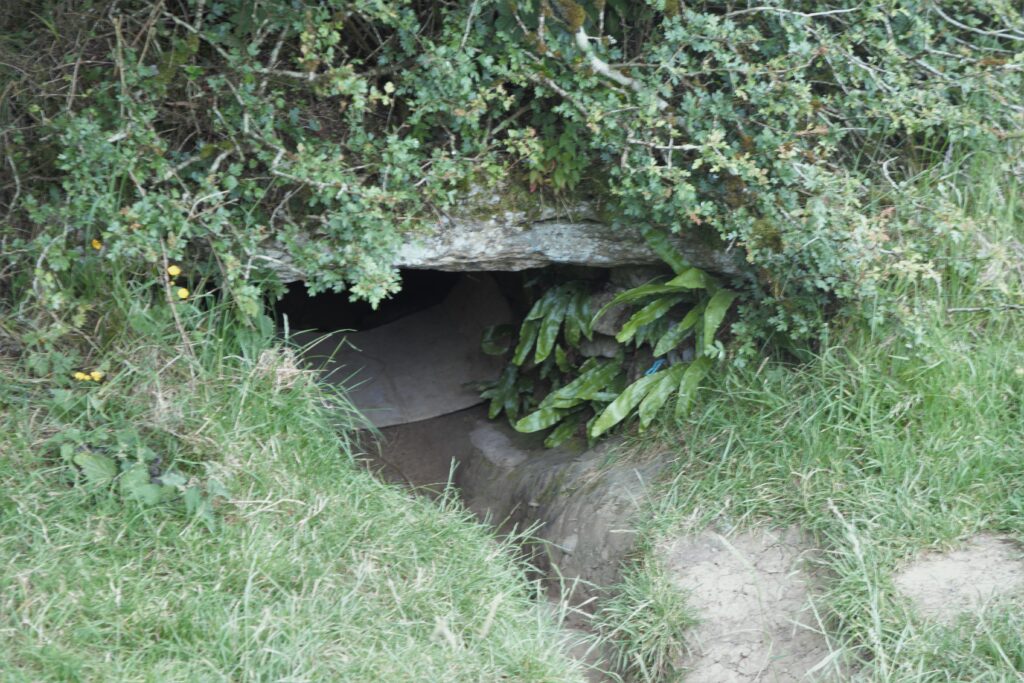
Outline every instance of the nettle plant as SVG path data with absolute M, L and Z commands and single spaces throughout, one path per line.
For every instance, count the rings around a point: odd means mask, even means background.
M 8 8 L 2 54 L 4 269 L 26 277 L 54 335 L 84 326 L 95 303 L 76 290 L 74 270 L 84 260 L 112 263 L 144 282 L 170 261 L 194 263 L 246 320 L 259 316 L 263 294 L 276 291 L 275 255 L 284 250 L 313 290 L 333 288 L 376 303 L 400 286 L 393 263 L 397 249 L 475 190 L 513 183 L 526 193 L 601 196 L 609 220 L 709 241 L 746 257 L 747 274 L 721 283 L 742 296 L 731 333 L 735 358 L 747 358 L 767 340 L 791 347 L 811 342 L 841 305 L 876 298 L 883 282 L 932 274 L 921 253 L 960 230 L 958 213 L 943 196 L 917 197 L 910 181 L 917 169 L 942 161 L 953 146 L 1012 145 L 1024 129 L 1024 18 L 1013 0 L 905 0 L 762 2 L 647 0 L 480 0 L 469 2 L 346 0 L 128 0 L 88 3 L 23 1 Z M 563 362 L 565 386 L 594 368 Z M 646 392 L 637 407 L 648 417 L 662 393 Z M 688 293 L 690 304 L 718 293 L 717 284 Z M 640 386 L 670 387 L 667 373 Z M 640 327 L 624 344 L 651 339 Z M 708 310 L 694 328 L 705 333 Z

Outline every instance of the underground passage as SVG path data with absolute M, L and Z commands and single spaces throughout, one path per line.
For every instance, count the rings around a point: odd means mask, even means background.
M 527 550 L 535 564 L 550 577 L 575 583 L 570 600 L 583 604 L 618 578 L 619 564 L 634 542 L 627 522 L 645 496 L 646 487 L 662 466 L 658 458 L 620 463 L 608 456 L 617 446 L 613 439 L 588 449 L 581 438 L 559 448 L 545 448 L 542 434 L 524 434 L 514 431 L 503 416 L 491 421 L 480 388 L 500 375 L 505 359 L 484 353 L 480 343 L 486 329 L 498 325 L 519 324 L 533 302 L 525 292 L 539 281 L 542 286 L 561 277 L 591 280 L 597 288 L 611 277 L 608 269 L 575 268 L 565 272 L 451 272 L 420 270 L 404 270 L 402 291 L 373 310 L 367 304 L 350 302 L 346 294 L 308 295 L 302 282 L 293 283 L 276 308 L 279 324 L 302 350 L 302 356 L 331 382 L 344 386 L 351 401 L 374 426 L 361 439 L 366 465 L 385 480 L 434 497 L 453 490 L 476 516 L 506 533 L 533 527 L 536 543 Z

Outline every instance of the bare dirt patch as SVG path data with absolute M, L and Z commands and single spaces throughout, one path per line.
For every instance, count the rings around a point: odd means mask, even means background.
M 807 565 L 815 551 L 804 534 L 794 527 L 780 530 L 757 529 L 725 537 L 712 531 L 676 539 L 662 548 L 663 562 L 673 582 L 682 590 L 700 622 L 690 633 L 691 656 L 679 666 L 688 672 L 683 679 L 688 683 L 714 683 L 760 681 L 782 682 L 816 680 L 837 680 L 830 658 L 830 651 L 811 606 L 814 578 Z
M 979 611 L 992 600 L 1016 597 L 1024 603 L 1024 548 L 1007 538 L 988 534 L 980 534 L 971 538 L 963 548 L 945 553 L 927 553 L 919 557 L 896 574 L 894 582 L 899 592 L 910 601 L 922 616 L 943 623 L 951 623 L 959 614 Z

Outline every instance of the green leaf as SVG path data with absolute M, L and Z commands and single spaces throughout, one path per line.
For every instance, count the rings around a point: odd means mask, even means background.
M 74 462 L 75 451 L 76 447 L 74 443 L 62 443 L 60 446 L 61 459 L 68 463 Z
M 674 286 L 668 286 L 663 283 L 648 283 L 622 292 L 617 295 L 600 309 L 591 321 L 591 325 L 602 316 L 610 308 L 624 303 L 628 303 L 652 296 L 670 293 L 676 293 L 686 288 Z
M 689 335 L 691 330 L 697 323 L 704 311 L 705 306 L 702 302 L 689 311 L 680 322 L 671 328 L 660 338 L 655 347 L 653 353 L 655 357 L 661 356 L 675 348 Z
M 196 486 L 190 486 L 185 490 L 183 497 L 187 515 L 194 515 L 198 513 L 204 498 L 201 489 Z
M 150 483 L 148 484 L 140 485 L 132 488 L 129 492 L 130 497 L 145 505 L 155 505 L 164 500 L 167 487 Z
M 703 336 L 704 352 L 706 353 L 713 345 L 715 335 L 729 308 L 738 295 L 735 291 L 724 289 L 716 291 L 708 302 L 704 313 Z
M 584 419 L 586 411 L 580 410 L 566 416 L 545 439 L 544 444 L 546 448 L 554 448 L 563 444 L 573 436 Z
M 652 250 L 677 273 L 681 273 L 690 267 L 685 258 L 672 244 L 667 233 L 648 224 L 642 224 L 638 227 L 643 237 Z
M 180 473 L 175 471 L 165 471 L 160 476 L 161 482 L 166 486 L 175 487 L 182 486 L 187 483 L 188 479 Z
M 530 433 L 543 430 L 552 426 L 559 422 L 565 414 L 563 410 L 555 408 L 548 407 L 542 408 L 524 417 L 515 423 L 514 427 L 517 431 L 525 433 Z
M 519 340 L 513 356 L 512 363 L 520 367 L 527 360 L 537 338 L 540 325 L 538 320 L 532 320 L 526 320 L 521 327 L 520 332 Z
M 632 339 L 640 327 L 653 322 L 661 317 L 671 308 L 684 298 L 680 295 L 661 297 L 650 303 L 631 316 L 623 326 L 616 336 L 616 340 L 620 343 L 625 343 Z
M 206 481 L 206 489 L 208 498 L 217 498 L 230 499 L 230 491 L 217 478 L 208 478 Z
M 547 312 L 541 324 L 537 340 L 534 362 L 540 364 L 551 354 L 565 315 L 569 301 L 563 293 L 554 291 L 550 293 L 551 302 L 547 308 Z
M 499 356 L 507 352 L 510 346 L 512 335 L 514 331 L 514 326 L 507 324 L 489 326 L 484 330 L 481 341 L 481 348 L 484 353 L 490 355 Z
M 641 430 L 646 429 L 671 395 L 675 392 L 687 366 L 683 364 L 677 364 L 665 371 L 661 380 L 654 385 L 640 404 L 639 409 L 640 426 Z
M 711 358 L 706 357 L 700 357 L 687 366 L 679 385 L 675 413 L 677 418 L 681 418 L 688 414 L 692 406 L 695 395 L 700 383 L 712 366 Z
M 555 361 L 559 370 L 564 373 L 568 373 L 571 371 L 572 367 L 568 357 L 564 349 L 560 345 L 555 347 Z
M 590 293 L 586 290 L 579 290 L 573 297 L 567 310 L 565 318 L 565 337 L 568 344 L 573 347 L 578 347 L 582 337 L 592 339 L 592 330 L 590 326 L 591 318 L 591 304 Z
M 152 319 L 147 310 L 133 306 L 129 312 L 127 318 L 128 325 L 134 331 L 144 336 L 150 337 L 154 337 L 160 333 L 160 326 Z
M 524 319 L 528 321 L 533 320 L 541 320 L 547 313 L 554 299 L 553 294 L 555 290 L 550 290 L 536 301 Z
M 590 431 L 591 437 L 596 438 L 626 418 L 643 399 L 655 384 L 661 380 L 669 370 L 665 370 L 641 377 L 630 385 L 610 404 L 604 410 L 592 425 Z
M 135 463 L 122 474 L 119 483 L 120 489 L 123 496 L 128 497 L 132 496 L 134 490 L 142 486 L 150 483 L 150 477 L 148 468 L 145 464 L 139 463 Z
M 98 453 L 84 451 L 76 454 L 73 459 L 74 463 L 80 467 L 88 483 L 95 487 L 103 487 L 111 483 L 118 473 L 118 466 L 112 458 Z
M 667 332 L 674 322 L 666 316 L 662 316 L 651 323 L 640 327 L 635 336 L 632 343 L 637 347 L 647 344 L 651 346 Z
M 549 394 L 541 403 L 542 408 L 570 409 L 586 401 L 592 400 L 600 393 L 612 384 L 621 370 L 621 364 L 615 360 L 611 360 L 599 365 L 596 361 L 588 368 L 586 363 L 581 370 L 580 375 L 568 384 Z
M 187 514 L 201 519 L 210 532 L 216 532 L 216 519 L 209 498 L 205 496 L 200 488 L 195 486 L 190 486 L 185 492 L 183 497 L 185 504 Z
M 481 394 L 481 398 L 491 399 L 488 414 L 490 419 L 497 417 L 504 408 L 511 418 L 515 417 L 518 405 L 518 388 L 517 384 L 519 375 L 517 366 L 509 364 L 504 369 L 497 382 Z
M 135 500 L 145 505 L 154 505 L 170 497 L 176 491 L 172 486 L 162 485 L 151 483 L 148 467 L 141 463 L 135 463 L 122 476 L 119 483 L 122 495 L 126 498 Z
M 702 270 L 694 267 L 690 268 L 668 281 L 665 285 L 670 286 L 688 289 L 706 289 L 716 284 L 714 280 Z

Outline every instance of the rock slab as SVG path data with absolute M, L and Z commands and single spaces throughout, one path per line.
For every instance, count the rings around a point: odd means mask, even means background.
M 663 264 L 635 226 L 609 223 L 601 209 L 601 201 L 594 199 L 553 199 L 506 188 L 470 190 L 460 205 L 423 230 L 407 235 L 397 254 L 393 266 L 404 268 L 450 271 L 513 271 L 556 265 L 580 265 L 598 267 Z M 741 277 L 744 271 L 743 257 L 738 250 L 728 250 L 706 235 L 694 233 L 671 236 L 670 242 L 693 265 L 714 272 Z M 296 267 L 287 251 L 278 243 L 263 245 L 261 259 L 286 282 L 306 279 L 306 274 Z M 312 230 L 304 239 L 316 241 L 319 236 Z

